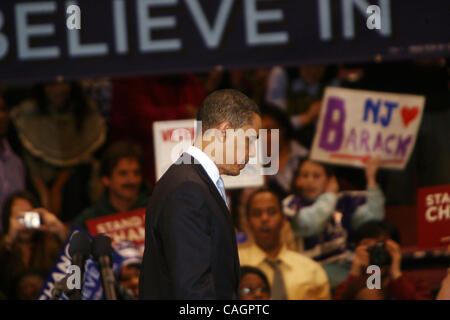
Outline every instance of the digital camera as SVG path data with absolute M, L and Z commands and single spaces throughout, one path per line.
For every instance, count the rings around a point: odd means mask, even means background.
M 370 259 L 370 265 L 376 265 L 380 267 L 390 265 L 391 263 L 391 257 L 389 253 L 386 249 L 385 247 L 385 243 L 382 241 L 378 241 L 375 245 L 367 249 Z
M 38 229 L 41 225 L 42 223 L 40 215 L 38 212 L 34 212 L 30 211 L 29 212 L 25 212 L 23 218 L 20 218 L 20 222 L 25 225 L 26 228 L 33 229 Z

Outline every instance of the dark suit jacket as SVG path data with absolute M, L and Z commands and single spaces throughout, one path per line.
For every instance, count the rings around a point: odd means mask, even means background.
M 231 215 L 222 197 L 202 166 L 191 156 L 185 153 L 171 166 L 156 184 L 146 213 L 145 232 L 145 248 L 140 277 L 139 290 L 140 299 L 237 299 L 237 289 L 239 281 L 239 261 L 235 233 Z M 180 164 L 183 158 L 185 163 Z

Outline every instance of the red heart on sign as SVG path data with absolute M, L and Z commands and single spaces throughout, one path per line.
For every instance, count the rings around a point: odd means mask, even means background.
M 418 107 L 414 107 L 410 108 L 408 107 L 403 107 L 401 110 L 401 114 L 403 122 L 406 128 L 408 126 L 410 122 L 414 120 L 417 116 L 419 112 L 419 108 Z

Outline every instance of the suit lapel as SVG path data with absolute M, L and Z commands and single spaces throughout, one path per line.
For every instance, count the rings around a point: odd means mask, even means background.
M 220 194 L 214 182 L 210 178 L 200 163 L 199 163 L 190 155 L 186 153 L 183 153 L 178 161 L 182 160 L 184 164 L 188 163 L 192 165 L 201 178 L 206 184 L 216 200 L 219 204 L 223 211 L 227 217 L 231 218 L 230 212 L 224 200 Z
M 216 200 L 222 208 L 222 211 L 226 216 L 230 223 L 231 228 L 233 245 L 233 249 L 235 252 L 234 258 L 235 274 L 235 284 L 236 288 L 238 287 L 240 275 L 240 267 L 239 258 L 237 250 L 237 244 L 235 232 L 232 217 L 230 212 L 224 200 L 217 189 L 216 185 L 212 181 L 202 166 L 191 156 L 189 154 L 183 153 L 182 157 L 188 157 L 190 163 L 195 169 L 204 182 L 207 184 L 210 191 L 214 196 Z
M 226 204 L 224 200 L 220 194 L 216 186 L 211 180 L 204 169 L 203 168 L 200 164 L 196 164 L 198 165 L 194 165 L 194 166 L 196 170 L 199 174 L 202 179 L 207 184 L 210 191 L 214 196 L 216 200 L 219 204 L 228 217 L 232 218 L 231 217 L 229 209 Z

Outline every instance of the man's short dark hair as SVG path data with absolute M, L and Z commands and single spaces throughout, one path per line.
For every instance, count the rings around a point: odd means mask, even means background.
M 355 243 L 357 244 L 364 239 L 369 238 L 378 238 L 381 236 L 385 236 L 399 244 L 400 244 L 400 235 L 398 229 L 393 225 L 385 221 L 369 221 L 364 224 L 358 228 L 355 232 Z
M 105 152 L 102 158 L 100 173 L 101 177 L 110 177 L 113 171 L 117 164 L 121 159 L 130 158 L 137 160 L 141 168 L 143 164 L 142 151 L 139 146 L 129 142 L 125 141 L 120 141 L 111 145 Z
M 229 121 L 232 127 L 236 129 L 241 128 L 247 124 L 251 123 L 254 112 L 255 113 L 261 116 L 261 113 L 257 104 L 244 94 L 234 89 L 222 89 L 214 92 L 207 96 L 200 106 L 197 116 L 197 120 L 202 122 L 202 131 L 213 128 L 222 122 Z
M 263 271 L 262 271 L 258 268 L 251 266 L 245 265 L 240 268 L 240 281 L 242 281 L 242 280 L 246 274 L 255 274 L 260 277 L 265 284 L 270 294 L 270 285 L 266 275 L 265 275 Z
M 283 214 L 282 209 L 282 205 L 281 200 L 278 194 L 274 191 L 269 188 L 263 187 L 261 188 L 260 188 L 255 191 L 249 196 L 246 207 L 246 216 L 249 217 L 251 203 L 256 195 L 267 192 L 270 193 L 276 197 L 280 210 L 281 214 Z

